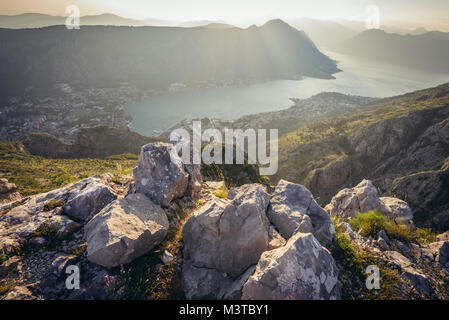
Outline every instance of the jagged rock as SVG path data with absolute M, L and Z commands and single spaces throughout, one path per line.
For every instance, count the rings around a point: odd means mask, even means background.
M 190 300 L 195 299 L 215 299 L 240 300 L 242 293 L 242 287 L 255 270 L 255 266 L 250 267 L 240 276 L 236 279 L 223 272 L 217 271 L 216 269 L 198 268 L 188 262 L 183 265 L 182 270 L 183 277 L 182 278 L 183 287 L 186 298 Z
M 381 197 L 380 199 L 389 210 L 385 213 L 390 217 L 407 225 L 411 225 L 413 218 L 413 213 L 408 204 L 404 201 L 396 198 L 390 197 Z
M 449 263 L 449 241 L 439 241 L 437 242 L 432 243 L 422 246 L 422 248 L 421 248 L 424 255 L 428 257 L 430 260 L 439 262 L 440 264 L 444 266 L 448 263 Z
M 166 250 L 162 253 L 161 259 L 164 264 L 169 264 L 174 259 L 173 255 Z
M 0 179 L 0 194 L 4 194 L 8 193 L 13 192 L 17 189 L 15 184 L 11 183 L 9 183 L 7 179 L 1 178 Z
M 270 221 L 277 227 L 284 238 L 288 239 L 297 232 L 308 233 L 313 233 L 315 237 L 319 240 L 322 245 L 326 246 L 331 245 L 334 235 L 333 225 L 328 214 L 316 202 L 309 190 L 303 186 L 283 180 L 281 180 L 276 187 L 270 201 L 270 206 L 267 215 Z
M 269 250 L 275 249 L 281 247 L 285 245 L 287 241 L 279 234 L 273 226 L 270 226 L 269 229 L 269 236 L 270 240 L 269 245 Z
M 447 231 L 441 234 L 437 235 L 437 241 L 449 241 L 449 231 Z
M 227 273 L 231 276 L 236 277 L 246 270 L 251 265 L 257 263 L 262 252 L 268 250 L 270 241 L 269 234 L 269 223 L 266 215 L 266 211 L 270 197 L 261 185 L 245 185 L 237 189 L 237 193 L 233 200 L 216 198 L 203 206 L 188 219 L 183 228 L 184 250 L 184 259 L 189 261 L 194 267 L 214 269 L 218 271 Z
M 398 252 L 396 251 L 387 251 L 384 253 L 388 263 L 399 269 L 399 272 L 402 278 L 411 282 L 411 283 L 415 288 L 418 292 L 429 292 L 430 288 L 429 285 L 428 278 L 423 272 L 413 265 L 413 263 L 407 258 Z
M 9 183 L 7 179 L 1 178 L 0 181 L 0 204 L 5 204 L 16 201 L 21 199 L 21 195 L 17 192 L 16 191 L 17 189 L 15 184 L 11 183 Z
M 127 263 L 146 253 L 156 246 L 165 238 L 168 228 L 168 221 L 165 212 L 157 205 L 150 200 L 143 194 L 132 194 L 123 199 L 119 199 L 114 201 L 104 208 L 86 224 L 84 228 L 85 238 L 88 244 L 87 249 L 88 259 L 97 264 L 107 267 L 112 267 Z
M 36 233 L 40 227 L 46 225 L 56 232 L 57 239 L 61 240 L 67 238 L 82 226 L 65 216 L 60 214 L 61 212 L 60 208 L 56 208 L 50 211 L 42 211 L 47 199 L 48 194 L 44 194 L 32 197 L 22 205 L 11 209 L 8 213 L 0 219 L 0 252 L 7 253 L 14 252 L 15 248 L 18 248 L 22 242 L 26 241 Z M 35 240 L 31 241 L 39 245 L 39 241 Z
M 4 300 L 35 300 L 37 299 L 32 293 L 26 286 L 17 286 L 8 292 L 4 298 Z
M 285 246 L 274 250 L 264 252 L 261 257 L 254 273 L 248 280 L 243 287 L 242 294 L 242 299 L 255 300 L 281 300 L 290 299 L 295 300 L 304 299 L 308 300 L 331 299 L 340 299 L 341 295 L 338 280 L 338 270 L 334 260 L 329 251 L 321 245 L 311 233 L 296 233 L 288 242 Z
M 21 258 L 18 256 L 14 256 L 12 257 L 11 257 L 0 265 L 0 277 L 4 277 L 5 276 L 10 272 L 14 270 L 17 270 L 18 267 L 21 263 Z
M 233 281 L 226 273 L 215 270 L 217 269 L 201 268 L 197 268 L 192 263 L 188 262 L 183 264 L 182 271 L 182 280 L 184 293 L 187 299 L 219 299 L 221 290 L 231 285 Z
M 117 198 L 115 194 L 103 183 L 97 179 L 93 178 L 88 178 L 73 185 L 73 190 L 69 191 L 67 202 L 63 207 L 64 213 L 78 221 L 86 222 L 108 204 Z
M 304 184 L 315 196 L 319 196 L 319 202 L 322 204 L 327 204 L 335 193 L 335 190 L 339 190 L 345 187 L 350 187 L 352 181 L 356 180 L 363 170 L 362 164 L 352 160 L 349 156 L 345 155 L 338 158 L 332 161 L 323 167 L 310 171 L 305 180 Z
M 166 143 L 152 143 L 142 147 L 138 164 L 134 169 L 133 172 L 137 192 L 142 193 L 149 197 L 155 203 L 167 207 L 173 199 L 180 197 L 186 194 L 187 189 L 189 182 L 189 175 L 184 166 L 174 146 Z
M 343 189 L 334 196 L 329 204 L 325 208 L 330 216 L 337 216 L 346 221 L 354 217 L 357 212 L 365 213 L 372 210 L 376 210 L 389 217 L 407 224 L 413 219 L 413 214 L 407 203 L 399 199 L 388 197 L 379 198 L 377 189 L 370 180 L 364 180 L 355 187 Z

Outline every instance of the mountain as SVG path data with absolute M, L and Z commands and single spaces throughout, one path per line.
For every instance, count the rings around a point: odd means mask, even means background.
M 0 29 L 0 62 L 3 67 L 0 71 L 0 81 L 6 85 L 2 88 L 6 91 L 33 86 L 45 87 L 57 83 L 66 83 L 104 86 L 109 83 L 126 82 L 134 82 L 148 88 L 166 88 L 171 84 L 176 82 L 188 85 L 200 82 L 219 81 L 258 81 L 272 79 L 298 79 L 304 76 L 320 78 L 332 78 L 332 74 L 338 72 L 335 62 L 320 52 L 314 44 L 304 33 L 297 30 L 280 20 L 271 21 L 260 27 L 255 26 L 245 29 L 233 28 L 227 29 L 159 27 L 138 27 L 87 26 L 77 30 L 68 30 L 62 26 L 20 30 Z
M 331 48 L 334 51 L 361 57 L 378 60 L 384 62 L 413 68 L 429 72 L 444 73 L 449 72 L 449 65 L 446 60 L 449 55 L 449 33 L 437 32 L 429 32 L 418 35 L 401 35 L 389 33 L 381 30 L 369 30 L 363 32 L 352 38 L 336 45 Z
M 414 213 L 417 226 L 428 227 L 443 231 L 449 229 L 449 199 L 443 196 L 448 191 L 449 132 L 449 83 L 437 87 L 413 92 L 405 95 L 377 100 L 339 115 L 331 115 L 325 119 L 309 123 L 281 136 L 279 140 L 279 169 L 273 180 L 285 179 L 306 185 L 317 198 L 320 204 L 325 205 L 341 189 L 356 186 L 362 179 L 371 179 L 385 196 L 396 196 L 405 201 L 409 202 Z M 420 190 L 415 186 L 429 186 Z
M 306 18 L 301 18 L 297 19 L 290 20 L 287 22 L 299 30 L 303 30 L 307 35 L 311 37 L 318 46 L 328 47 L 340 42 L 348 39 L 354 36 L 358 33 L 358 30 L 344 26 L 338 22 L 326 20 L 322 20 Z
M 153 141 L 155 139 L 145 137 L 129 130 L 119 128 L 104 126 L 97 126 L 93 127 L 84 127 L 80 128 L 76 135 L 75 142 L 71 144 L 65 142 L 50 134 L 41 132 L 30 132 L 19 140 L 24 146 L 27 152 L 31 154 L 48 158 L 65 158 L 69 159 L 78 158 L 105 158 L 109 156 L 129 153 L 132 154 L 138 154 L 140 150 L 140 146 Z
M 27 28 L 39 28 L 58 25 L 65 25 L 67 17 L 63 16 L 55 16 L 43 14 L 31 13 L 25 13 L 27 14 L 14 15 L 10 16 L 6 15 L 0 15 L 0 28 L 20 29 Z M 163 25 L 165 21 L 159 20 L 152 21 L 152 20 L 143 21 L 122 17 L 112 14 L 103 14 L 99 15 L 89 15 L 80 17 L 80 25 L 105 25 L 128 26 L 141 26 L 150 25 L 151 22 Z
M 197 20 L 193 21 L 186 21 L 182 22 L 177 25 L 179 27 L 189 28 L 202 26 L 213 25 L 230 25 L 225 22 L 226 21 L 220 20 L 215 21 L 209 20 Z

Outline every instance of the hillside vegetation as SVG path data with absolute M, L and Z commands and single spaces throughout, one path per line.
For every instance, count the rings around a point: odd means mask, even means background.
M 314 167 L 321 167 L 338 158 L 354 152 L 348 141 L 371 125 L 390 119 L 398 119 L 414 111 L 436 109 L 449 105 L 449 83 L 434 88 L 422 90 L 391 98 L 383 99 L 373 104 L 367 105 L 343 114 L 312 123 L 299 128 L 280 137 L 279 143 L 280 169 L 277 174 L 275 180 L 286 177 L 296 182 L 304 182 L 307 175 Z
M 84 158 L 82 159 L 52 159 L 31 155 L 26 152 L 24 146 L 19 142 L 12 142 L 10 143 L 0 143 L 0 176 L 7 179 L 11 182 L 16 184 L 19 192 L 24 196 L 49 191 L 63 186 L 69 183 L 94 175 L 108 172 L 117 175 L 129 174 L 137 162 L 138 155 L 130 154 L 124 154 L 116 156 L 110 156 L 105 159 Z

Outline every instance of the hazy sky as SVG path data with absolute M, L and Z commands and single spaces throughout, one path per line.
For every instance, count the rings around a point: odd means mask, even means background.
M 65 7 L 70 4 L 75 4 L 80 7 L 82 15 L 105 13 L 111 13 L 134 18 L 154 18 L 174 20 L 225 20 L 232 23 L 258 22 L 270 18 L 281 18 L 308 17 L 322 19 L 338 19 L 363 20 L 365 16 L 365 10 L 368 5 L 378 5 L 381 13 L 381 22 L 396 22 L 411 28 L 421 26 L 442 29 L 449 31 L 449 0 L 293 0 L 0 0 L 0 14 L 17 14 L 27 12 L 46 13 L 56 15 L 65 15 Z

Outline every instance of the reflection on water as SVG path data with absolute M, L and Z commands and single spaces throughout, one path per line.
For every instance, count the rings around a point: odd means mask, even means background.
M 238 87 L 216 88 L 210 88 L 184 92 L 170 92 L 160 96 L 154 96 L 139 102 L 128 104 L 128 111 L 135 121 L 130 125 L 132 129 L 144 135 L 151 136 L 157 132 L 167 128 L 186 118 L 209 117 L 233 120 L 243 115 L 289 108 L 292 104 L 289 98 L 307 98 L 315 94 L 325 91 L 330 91 L 362 96 L 379 97 L 393 96 L 416 90 L 434 86 L 449 81 L 449 75 L 424 73 L 419 71 L 347 56 L 331 52 L 326 52 L 329 56 L 339 62 L 338 67 L 344 71 L 334 75 L 336 79 L 326 80 L 309 78 L 299 81 L 281 80 Z

